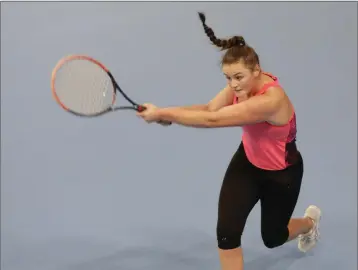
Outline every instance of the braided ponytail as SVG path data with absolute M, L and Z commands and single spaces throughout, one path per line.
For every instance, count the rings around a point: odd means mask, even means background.
M 241 60 L 245 63 L 248 68 L 253 69 L 259 64 L 259 57 L 253 48 L 247 45 L 243 37 L 241 36 L 234 36 L 228 39 L 220 39 L 216 37 L 214 32 L 206 23 L 206 18 L 203 12 L 199 12 L 198 14 L 203 26 L 205 32 L 208 37 L 213 44 L 218 47 L 222 50 L 226 50 L 221 61 L 222 65 L 235 63 Z
M 205 22 L 206 20 L 204 13 L 200 12 L 199 13 L 199 17 L 202 23 L 204 30 L 206 34 L 209 38 L 212 43 L 223 50 L 225 50 L 234 47 L 243 47 L 247 44 L 242 36 L 233 36 L 232 38 L 228 39 L 218 39 L 215 35 L 213 29 L 208 26 L 207 26 Z

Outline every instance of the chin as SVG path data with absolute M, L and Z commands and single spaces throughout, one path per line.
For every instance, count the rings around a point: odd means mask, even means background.
M 239 95 L 236 97 L 241 101 L 243 101 L 248 99 L 249 97 L 249 96 L 246 92 L 245 94 Z

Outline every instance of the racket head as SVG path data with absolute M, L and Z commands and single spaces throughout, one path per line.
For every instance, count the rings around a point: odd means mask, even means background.
M 113 106 L 116 101 L 116 87 L 112 77 L 109 75 L 109 71 L 102 63 L 91 57 L 84 55 L 70 55 L 63 58 L 57 63 L 52 72 L 51 79 L 51 89 L 54 100 L 66 111 L 79 116 L 92 117 L 101 115 L 112 110 Z

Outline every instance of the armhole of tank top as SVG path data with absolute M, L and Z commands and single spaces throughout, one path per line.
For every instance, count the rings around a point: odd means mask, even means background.
M 265 122 L 269 125 L 275 127 L 283 127 L 290 124 L 293 120 L 295 117 L 295 113 L 296 113 L 294 108 L 292 105 L 292 108 L 293 110 L 291 115 L 287 123 L 283 125 L 277 126 L 278 125 L 274 125 L 268 122 Z

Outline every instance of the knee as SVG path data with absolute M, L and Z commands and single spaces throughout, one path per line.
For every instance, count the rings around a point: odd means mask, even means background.
M 282 245 L 281 242 L 278 242 L 277 239 L 266 237 L 264 239 L 263 237 L 263 242 L 266 247 L 270 249 L 272 249 L 278 247 Z
M 218 228 L 217 231 L 217 238 L 218 248 L 225 250 L 233 249 L 238 248 L 241 246 L 241 238 L 242 232 L 238 231 L 233 231 L 225 229 L 222 229 Z
M 288 237 L 288 230 L 286 229 L 281 229 L 279 230 L 266 230 L 262 231 L 262 237 L 264 245 L 268 248 L 271 249 L 278 247 L 282 245 L 287 241 Z

